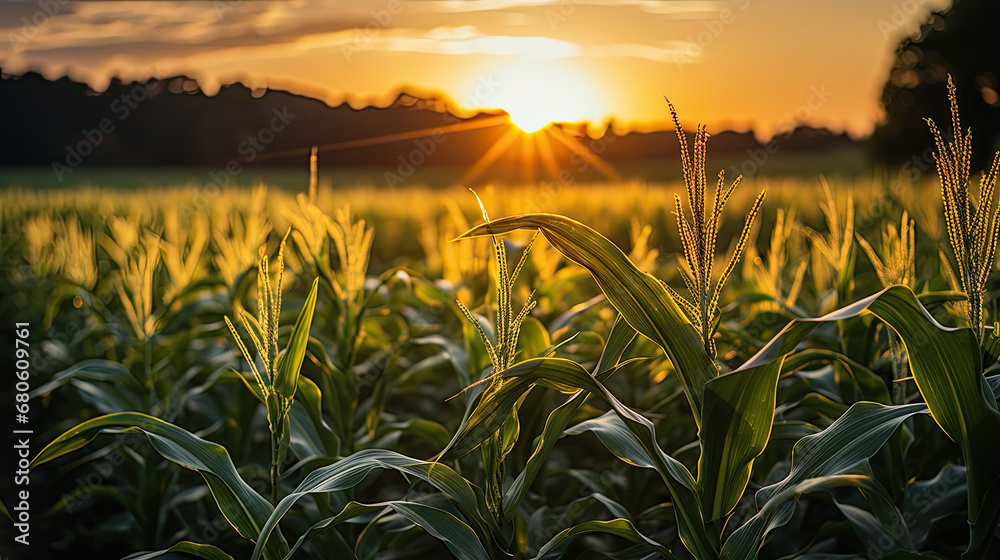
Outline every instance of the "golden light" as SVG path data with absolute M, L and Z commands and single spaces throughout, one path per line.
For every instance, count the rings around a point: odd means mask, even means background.
M 505 108 L 510 116 L 511 122 L 524 132 L 529 134 L 535 132 L 553 122 L 547 118 L 542 108 L 529 106 L 531 105 L 521 106 L 514 105 Z
M 526 133 L 535 132 L 554 122 L 575 122 L 588 121 L 597 122 L 602 120 L 605 107 L 598 89 L 564 59 L 543 61 L 525 61 L 521 60 L 497 67 L 490 74 L 490 82 L 495 86 L 489 91 L 484 93 L 481 87 L 475 103 L 482 108 L 500 108 L 508 113 L 513 124 Z

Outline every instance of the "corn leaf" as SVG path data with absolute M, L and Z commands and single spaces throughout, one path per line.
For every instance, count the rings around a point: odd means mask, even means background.
M 42 450 L 31 462 L 31 469 L 85 446 L 102 432 L 120 433 L 137 430 L 143 432 L 156 451 L 165 458 L 184 467 L 198 471 L 206 481 L 222 513 L 240 535 L 252 541 L 256 540 L 261 528 L 273 509 L 268 501 L 252 489 L 238 474 L 226 449 L 220 445 L 204 440 L 177 426 L 141 413 L 126 412 L 112 414 L 85 421 L 61 435 Z M 268 544 L 266 558 L 281 558 L 288 549 L 284 539 L 279 532 Z
M 482 491 L 476 488 L 446 465 L 418 460 L 388 450 L 368 449 L 356 453 L 328 466 L 317 469 L 306 476 L 296 489 L 280 501 L 263 526 L 251 560 L 257 560 L 261 555 L 263 546 L 269 542 L 271 533 L 277 529 L 277 524 L 291 509 L 298 500 L 310 494 L 335 492 L 350 489 L 364 481 L 372 472 L 388 469 L 419 478 L 436 487 L 452 501 L 465 518 L 464 522 L 479 539 L 489 539 L 500 533 L 490 515 Z M 423 514 L 429 519 L 435 520 L 440 518 L 437 514 L 412 510 L 411 514 L 416 518 Z M 458 533 L 446 536 L 459 538 Z
M 738 370 L 711 380 L 706 388 L 706 406 L 702 431 L 713 436 L 702 438 L 703 452 L 699 460 L 699 487 L 707 519 L 719 519 L 734 508 L 748 483 L 752 460 L 762 452 L 769 438 L 773 417 L 776 383 L 782 360 L 819 323 L 850 318 L 868 310 L 891 326 L 904 342 L 913 374 L 935 420 L 949 436 L 961 445 L 969 468 L 969 521 L 972 528 L 970 551 L 979 550 L 992 534 L 1000 509 L 993 493 L 1000 492 L 1000 451 L 988 443 L 988 434 L 1000 431 L 1000 419 L 992 393 L 983 376 L 978 344 L 972 330 L 943 327 L 935 321 L 906 286 L 894 286 L 818 319 L 798 319 L 788 324 L 770 343 Z
M 696 484 L 690 472 L 683 464 L 666 454 L 656 442 L 655 428 L 649 420 L 621 403 L 603 384 L 592 376 L 580 365 L 570 360 L 555 358 L 542 358 L 522 361 L 503 372 L 504 382 L 499 389 L 483 397 L 476 409 L 486 412 L 470 415 L 470 425 L 463 428 L 472 432 L 480 430 L 488 418 L 502 417 L 496 413 L 529 388 L 539 384 L 559 389 L 581 389 L 606 401 L 612 408 L 639 443 L 670 492 L 675 506 L 679 535 L 686 546 L 698 557 L 710 558 L 717 555 L 714 540 L 707 534 L 696 492 Z M 456 438 L 459 442 L 467 435 L 461 429 Z M 628 366 L 626 361 L 617 367 Z
M 518 475 L 505 494 L 503 506 L 507 522 L 512 519 L 520 502 L 541 470 L 549 454 L 578 410 L 586 401 L 589 394 L 585 391 L 580 391 L 550 413 L 546 419 L 542 432 L 534 442 L 531 454 L 524 469 Z M 618 366 L 625 351 L 638 334 L 618 315 L 595 370 L 595 377 L 602 382 L 618 370 Z
M 448 549 L 460 560 L 489 560 L 489 556 L 472 528 L 452 514 L 446 511 L 415 502 L 393 502 L 389 504 L 392 509 L 443 542 Z
M 821 433 L 805 437 L 795 444 L 792 453 L 792 470 L 783 480 L 761 489 L 755 496 L 759 512 L 736 530 L 724 544 L 721 555 L 722 560 L 751 560 L 755 559 L 767 533 L 787 523 L 794 512 L 796 498 L 803 493 L 841 486 L 856 486 L 874 488 L 872 479 L 868 476 L 843 474 L 878 451 L 903 420 L 916 414 L 928 413 L 924 404 L 916 404 L 892 407 L 869 402 L 862 402 L 854 405 L 842 416 Z
M 199 557 L 208 560 L 233 560 L 231 556 L 214 546 L 206 544 L 200 544 L 187 541 L 183 541 L 174 545 L 167 549 L 153 552 L 141 552 L 127 556 L 122 560 L 147 560 L 174 553 L 184 553 Z
M 641 534 L 634 526 L 630 520 L 622 518 L 617 518 L 606 521 L 587 521 L 563 530 L 544 545 L 539 551 L 534 560 L 561 558 L 565 549 L 573 539 L 582 534 L 597 532 L 611 534 L 625 539 L 653 550 L 662 558 L 671 559 L 676 559 L 665 547 L 653 540 Z
M 458 239 L 497 235 L 520 229 L 539 229 L 549 242 L 566 257 L 589 271 L 608 299 L 634 329 L 649 338 L 666 352 L 677 371 L 696 422 L 701 423 L 702 397 L 705 384 L 719 373 L 716 366 L 706 352 L 700 335 L 660 281 L 637 268 L 619 248 L 599 233 L 585 225 L 569 218 L 548 214 L 525 214 L 496 220 L 478 226 L 461 235 Z
M 292 398 L 298 386 L 298 379 L 302 364 L 306 354 L 307 345 L 309 341 L 309 333 L 316 305 L 318 282 L 318 277 L 313 283 L 309 294 L 292 330 L 285 352 L 278 359 L 276 365 L 276 374 L 272 384 L 277 394 L 285 398 Z

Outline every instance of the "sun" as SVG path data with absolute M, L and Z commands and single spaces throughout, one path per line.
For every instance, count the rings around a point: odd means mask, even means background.
M 522 104 L 512 104 L 504 107 L 510 116 L 511 122 L 524 132 L 529 134 L 537 131 L 552 123 L 546 113 L 545 108 L 533 105 L 529 102 Z
M 595 122 L 601 120 L 603 111 L 601 96 L 597 88 L 584 77 L 582 73 L 559 61 L 519 61 L 496 67 L 490 74 L 494 88 L 475 101 L 482 108 L 501 108 L 509 114 L 511 122 L 525 133 L 533 133 L 555 122 L 575 122 L 588 121 Z

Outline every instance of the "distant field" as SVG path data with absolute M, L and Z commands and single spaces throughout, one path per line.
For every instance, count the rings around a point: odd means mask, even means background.
M 68 187 L 49 181 L 53 175 L 45 169 L 6 169 L 0 173 L 0 213 L 9 225 L 40 214 L 79 216 L 82 223 L 101 229 L 113 215 L 159 224 L 164 208 L 173 207 L 184 213 L 205 213 L 213 223 L 226 221 L 227 211 L 258 203 L 269 230 L 279 232 L 289 228 L 288 212 L 296 207 L 295 194 L 307 191 L 308 172 L 288 170 L 249 171 L 218 189 L 206 169 L 139 169 L 78 170 L 77 171 L 71 178 L 80 186 Z M 376 229 L 376 241 L 372 249 L 376 270 L 395 264 L 419 265 L 433 249 L 432 238 L 443 243 L 481 220 L 475 197 L 462 187 L 419 184 L 387 189 L 381 182 L 378 170 L 320 174 L 317 205 L 329 213 L 346 206 Z M 684 193 L 680 180 L 653 182 L 634 180 L 617 183 L 600 182 L 572 183 L 544 181 L 534 185 L 500 183 L 476 188 L 493 217 L 533 211 L 562 214 L 589 224 L 621 246 L 629 247 L 631 222 L 652 227 L 649 240 L 664 257 L 680 252 L 673 209 L 673 195 Z M 880 230 L 883 220 L 897 215 L 904 208 L 921 218 L 919 227 L 927 232 L 917 240 L 930 246 L 940 237 L 939 204 L 931 175 L 918 176 L 915 187 L 907 174 L 893 175 L 869 170 L 866 176 L 829 174 L 830 188 L 842 202 L 853 196 L 859 218 L 858 228 L 861 233 Z M 768 189 L 756 231 L 766 240 L 778 209 L 794 208 L 800 221 L 814 228 L 824 227 L 820 205 L 823 195 L 820 181 L 828 176 L 815 172 L 801 175 L 745 177 L 728 208 L 745 209 L 760 189 Z M 741 227 L 738 219 L 723 220 L 722 239 L 729 239 Z M 665 265 L 669 274 L 675 263 L 673 255 Z M 714 188 L 714 176 L 710 173 L 709 184 Z
M 48 167 L 6 167 L 0 169 L 0 189 L 18 186 L 33 188 L 73 188 L 95 186 L 119 189 L 205 184 L 211 182 L 220 169 L 206 168 L 81 167 L 59 177 Z M 730 178 L 735 171 L 748 177 L 785 178 L 791 177 L 808 180 L 821 174 L 849 179 L 870 176 L 873 168 L 861 148 L 826 153 L 778 152 L 766 156 L 737 153 L 724 153 L 709 156 L 708 167 L 710 174 L 724 169 Z M 245 186 L 261 183 L 277 189 L 298 190 L 308 182 L 308 167 L 304 165 L 300 168 L 247 167 L 231 179 L 234 184 Z M 392 168 L 340 168 L 333 170 L 324 167 L 321 154 L 319 172 L 320 182 L 338 187 L 362 185 L 376 187 L 386 187 L 385 173 Z M 615 166 L 625 179 L 656 183 L 679 181 L 681 177 L 681 168 L 672 160 L 668 162 L 654 161 L 629 161 Z M 417 167 L 401 186 L 420 186 L 439 188 L 455 185 L 467 168 L 452 166 Z M 591 183 L 607 180 L 592 170 L 580 173 L 569 165 L 574 182 Z M 518 184 L 524 181 L 515 175 L 488 177 L 476 183 Z M 539 177 L 540 182 L 553 179 Z

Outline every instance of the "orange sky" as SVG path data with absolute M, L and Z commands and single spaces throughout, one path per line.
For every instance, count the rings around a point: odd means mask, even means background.
M 0 65 L 7 74 L 35 70 L 53 78 L 68 74 L 99 89 L 114 75 L 136 78 L 185 74 L 196 77 L 206 91 L 236 80 L 253 86 L 279 88 L 318 97 L 334 105 L 346 99 L 355 106 L 384 102 L 402 87 L 419 92 L 442 92 L 467 107 L 503 107 L 517 120 L 602 121 L 608 118 L 642 128 L 662 127 L 669 117 L 664 94 L 676 104 L 685 123 L 706 122 L 712 130 L 753 128 L 762 138 L 800 122 L 867 135 L 881 114 L 877 99 L 898 39 L 915 30 L 928 11 L 948 6 L 949 0 L 462 0 L 329 0 L 178 2 L 49 2 L 0 4 L 0 30 L 8 40 L 0 43 Z

